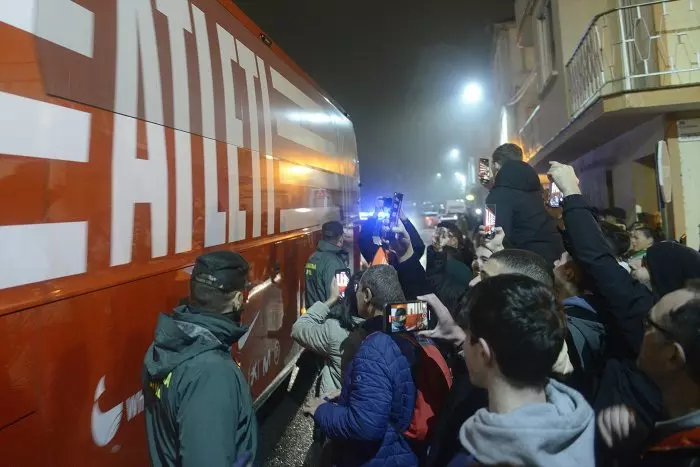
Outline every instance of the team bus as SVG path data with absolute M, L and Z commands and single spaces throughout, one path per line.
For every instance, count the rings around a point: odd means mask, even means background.
M 228 249 L 241 252 L 251 265 L 249 301 L 243 320 L 251 329 L 233 351 L 259 405 L 293 366 L 300 349 L 290 339 L 291 326 L 303 308 L 303 266 L 319 238 L 319 225 L 328 219 L 356 219 L 359 201 L 357 156 L 353 126 L 346 116 L 231 0 L 0 0 L 0 361 L 0 464 L 10 466 L 135 466 L 148 464 L 140 377 L 144 353 L 152 339 L 158 314 L 173 309 L 188 293 L 189 273 L 196 257 L 207 250 Z

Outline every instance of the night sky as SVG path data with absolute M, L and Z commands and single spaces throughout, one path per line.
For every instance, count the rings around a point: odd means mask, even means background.
M 403 191 L 411 201 L 441 201 L 458 195 L 458 184 L 451 175 L 456 171 L 467 172 L 467 157 L 477 158 L 491 148 L 493 109 L 488 105 L 492 48 L 491 23 L 513 18 L 513 0 L 501 0 L 369 1 L 297 0 L 235 0 L 239 6 L 349 113 L 355 127 L 361 172 L 363 207 L 379 195 L 389 195 L 394 191 Z M 479 105 L 467 106 L 461 100 L 462 89 L 473 80 L 484 86 L 485 98 Z M 448 153 L 454 146 L 461 150 L 460 162 L 449 162 Z M 436 172 L 444 173 L 441 182 L 436 179 Z

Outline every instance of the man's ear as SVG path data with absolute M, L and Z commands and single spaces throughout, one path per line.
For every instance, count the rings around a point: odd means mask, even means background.
M 564 276 L 567 282 L 576 282 L 577 277 L 576 276 L 576 272 L 575 267 L 572 263 L 572 261 L 569 261 L 569 262 L 565 264 L 563 268 Z
M 669 365 L 675 370 L 680 370 L 685 367 L 687 361 L 684 349 L 682 347 L 679 343 L 675 342 L 672 347 L 669 360 Z
M 479 338 L 478 341 L 479 351 L 484 361 L 489 366 L 493 366 L 495 363 L 494 355 L 487 342 L 483 338 Z
M 365 288 L 363 291 L 363 295 L 365 304 L 368 305 L 370 304 L 373 297 L 373 295 L 370 289 L 369 288 Z

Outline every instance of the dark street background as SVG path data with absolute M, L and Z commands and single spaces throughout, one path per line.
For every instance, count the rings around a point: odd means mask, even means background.
M 458 192 L 456 183 L 441 183 L 427 175 L 442 172 L 466 171 L 466 159 L 493 150 L 487 120 L 493 111 L 488 103 L 493 22 L 508 20 L 513 16 L 513 0 L 440 0 L 429 2 L 412 0 L 401 2 L 359 0 L 340 2 L 317 0 L 245 0 L 235 2 L 349 113 L 355 127 L 361 172 L 363 208 L 375 197 L 396 190 L 405 192 L 411 201 L 445 199 Z M 481 83 L 486 96 L 479 105 L 467 106 L 460 100 L 465 84 L 473 81 Z M 461 150 L 460 162 L 451 164 L 446 156 L 454 146 Z

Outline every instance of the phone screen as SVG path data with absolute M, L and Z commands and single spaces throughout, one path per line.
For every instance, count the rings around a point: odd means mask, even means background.
M 403 199 L 404 195 L 401 193 L 395 192 L 393 196 L 390 210 L 388 226 L 391 228 L 398 226 L 399 218 L 402 206 Z
M 388 223 L 391 213 L 393 203 L 393 199 L 389 197 L 379 197 L 377 200 L 376 216 L 377 218 L 374 226 L 373 235 L 373 241 L 375 245 L 381 246 L 382 232 L 382 228 Z
M 430 320 L 428 304 L 422 301 L 409 301 L 405 302 L 387 304 L 385 310 L 385 331 L 389 333 L 408 332 L 420 331 L 428 329 Z
M 484 158 L 480 158 L 479 161 L 479 179 L 483 181 L 487 181 L 490 177 L 490 173 L 489 169 L 490 167 L 490 163 L 488 159 Z
M 496 222 L 495 206 L 487 206 L 484 212 L 484 229 L 487 235 L 491 235 L 495 232 Z
M 563 201 L 563 194 L 556 184 L 552 180 L 550 188 L 549 206 L 555 208 L 560 207 Z
M 338 286 L 339 290 L 339 297 L 344 298 L 347 287 L 349 283 L 350 271 L 347 269 L 336 270 L 335 276 L 336 282 Z

